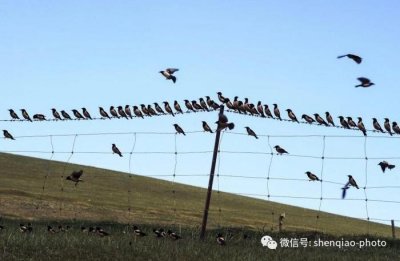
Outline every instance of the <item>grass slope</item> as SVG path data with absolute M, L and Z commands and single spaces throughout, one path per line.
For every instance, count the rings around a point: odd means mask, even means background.
M 121 223 L 154 224 L 172 224 L 185 227 L 198 227 L 201 223 L 202 213 L 206 193 L 204 189 L 145 177 L 95 168 L 8 154 L 0 154 L 0 216 L 10 219 L 52 220 L 86 220 L 94 222 L 109 221 Z M 367 233 L 378 236 L 391 237 L 391 230 L 389 226 L 345 217 L 322 212 L 317 225 L 316 221 L 317 211 L 225 193 L 214 193 L 209 216 L 209 227 L 238 227 L 259 230 L 264 227 L 266 231 L 277 231 L 278 215 L 285 212 L 286 216 L 284 227 L 286 231 L 318 231 L 334 235 L 358 235 Z M 84 169 L 83 182 L 76 187 L 71 183 L 65 180 L 65 176 L 69 175 L 71 171 Z

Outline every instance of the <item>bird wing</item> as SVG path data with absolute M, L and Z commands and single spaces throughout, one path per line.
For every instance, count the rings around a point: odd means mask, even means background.
M 360 64 L 362 62 L 362 58 L 359 56 L 353 54 L 349 54 L 347 55 L 350 59 L 354 60 L 357 64 Z
M 176 68 L 167 68 L 166 70 L 169 74 L 173 74 L 175 72 L 180 70 Z
M 356 78 L 363 84 L 366 84 L 370 82 L 371 81 L 367 78 L 363 77 L 358 77 L 360 78 Z

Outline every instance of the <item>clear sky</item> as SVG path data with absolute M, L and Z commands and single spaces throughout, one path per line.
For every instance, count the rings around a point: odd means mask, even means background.
M 371 117 L 378 117 L 382 124 L 384 116 L 400 122 L 397 110 L 399 93 L 397 83 L 400 55 L 399 1 L 296 1 L 287 1 L 44 1 L 0 1 L 0 84 L 1 88 L 0 119 L 9 119 L 8 109 L 26 108 L 31 114 L 42 113 L 50 116 L 52 107 L 68 110 L 85 107 L 94 115 L 98 115 L 97 106 L 136 104 L 199 98 L 209 95 L 216 99 L 215 92 L 220 91 L 227 97 L 247 97 L 254 103 L 260 100 L 267 104 L 278 103 L 284 116 L 284 109 L 291 108 L 300 117 L 302 113 L 323 113 L 328 110 L 335 116 L 362 116 L 366 125 L 371 129 Z M 1 123 L 2 129 L 8 129 L 15 136 L 68 133 L 173 131 L 172 123 L 178 123 L 187 131 L 201 130 L 201 120 L 215 121 L 216 115 L 200 113 L 175 117 L 160 117 L 143 120 L 120 120 L 87 122 Z M 251 126 L 258 134 L 285 135 L 362 135 L 358 132 L 318 127 L 229 115 L 236 124 L 235 132 L 244 132 L 244 126 Z M 390 160 L 399 167 L 383 175 L 376 165 L 381 160 L 399 156 L 397 139 L 367 139 L 368 157 L 377 157 L 368 163 L 368 186 L 399 185 L 400 162 L 396 159 Z M 220 173 L 225 174 L 266 177 L 270 155 L 225 154 L 221 158 Z M 271 177 L 305 178 L 304 172 L 310 170 L 321 177 L 321 160 L 290 157 L 274 157 L 270 173 Z M 352 174 L 361 186 L 365 186 L 365 160 L 325 160 L 323 175 L 325 179 L 345 183 L 347 174 Z M 138 154 L 132 158 L 131 172 L 143 175 L 172 174 L 174 167 L 174 155 Z M 75 149 L 79 151 L 109 151 L 112 143 L 116 143 L 123 152 L 131 151 L 133 143 L 133 135 L 78 137 Z M 325 154 L 334 157 L 364 157 L 364 138 L 327 138 Z M 270 138 L 271 145 L 279 144 L 293 154 L 322 156 L 322 137 L 312 138 Z M 270 194 L 297 196 L 320 196 L 320 184 L 307 182 L 270 180 Z M 269 152 L 267 138 L 256 139 L 225 133 L 220 150 Z M 220 190 L 237 193 L 267 194 L 266 180 L 238 179 L 220 177 Z M 74 162 L 125 171 L 129 170 L 128 158 L 118 159 L 115 155 L 75 154 L 70 161 Z M 211 153 L 178 155 L 177 174 L 209 173 Z M 138 135 L 135 151 L 174 151 L 174 135 Z M 364 201 L 323 201 L 321 210 L 362 218 L 366 217 Z M 193 134 L 177 138 L 178 151 L 211 151 L 213 144 L 213 136 L 205 134 Z M 50 150 L 49 138 L 37 139 L 20 139 L 14 142 L 0 140 L 2 151 L 17 150 Z M 385 219 L 400 219 L 400 204 L 369 202 L 370 217 Z M 367 190 L 368 198 L 397 200 L 399 188 Z M 280 202 L 318 209 L 319 201 L 281 198 L 274 198 Z M 167 81 L 157 72 L 167 67 L 178 67 L 177 84 Z M 176 181 L 206 187 L 209 179 L 205 177 L 177 177 Z M 70 138 L 54 138 L 55 151 L 71 151 L 72 142 Z M 324 197 L 340 197 L 340 185 L 328 184 L 324 186 Z M 370 78 L 376 85 L 368 89 L 354 88 L 360 75 Z M 335 59 L 339 54 L 356 53 L 365 59 L 359 66 L 348 59 Z M 349 190 L 349 198 L 365 198 L 363 191 Z M 56 154 L 54 160 L 68 160 L 69 154 Z M 48 158 L 51 156 L 35 153 L 23 153 L 31 156 Z

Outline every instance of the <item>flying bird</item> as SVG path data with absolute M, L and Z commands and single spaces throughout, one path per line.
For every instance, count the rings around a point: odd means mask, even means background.
M 82 109 L 82 112 L 85 118 L 88 119 L 92 120 L 92 118 L 90 114 L 86 108 L 84 106 Z
M 32 122 L 32 121 L 28 113 L 25 109 L 21 109 L 22 115 L 25 119 Z
M 124 109 L 127 116 L 131 119 L 132 119 L 132 113 L 130 109 L 130 105 L 126 105 Z
M 183 114 L 183 112 L 178 102 L 178 101 L 175 100 L 174 103 L 174 107 L 176 111 L 182 114 Z
M 258 138 L 258 137 L 254 131 L 249 127 L 245 127 L 249 136 L 252 136 L 256 138 L 257 140 Z
M 288 112 L 288 116 L 291 120 L 296 122 L 299 123 L 299 120 L 298 122 L 297 118 L 291 109 L 287 109 L 286 111 Z
M 361 83 L 355 86 L 356 88 L 358 87 L 362 87 L 366 88 L 371 86 L 376 84 L 374 84 L 374 83 L 370 81 L 370 79 L 364 77 L 360 77 L 358 78 L 357 78 Z
M 376 118 L 373 118 L 373 126 L 375 129 L 376 130 L 380 132 L 384 133 L 384 132 Z
M 352 117 L 347 117 L 347 122 L 350 127 L 357 127 L 356 123 L 353 121 Z
M 208 132 L 213 133 L 213 132 L 209 126 L 206 121 L 202 121 L 202 126 L 205 132 Z
M 114 144 L 112 144 L 112 149 L 113 153 L 117 154 L 121 157 L 123 157 L 122 153 L 120 151 L 116 145 Z
M 387 132 L 390 132 L 388 133 L 392 136 L 393 134 L 391 130 L 391 127 L 390 122 L 388 118 L 385 118 L 384 127 Z
M 398 122 L 393 121 L 395 122 L 392 122 L 392 127 L 393 131 L 397 134 L 400 134 L 400 128 L 397 123 Z
M 325 112 L 326 118 L 326 119 L 330 125 L 331 124 L 333 126 L 335 126 L 335 124 L 331 115 L 329 112 Z
M 368 136 L 367 135 L 366 129 L 362 121 L 362 118 L 360 117 L 358 117 L 358 121 L 357 126 L 358 127 L 360 131 L 362 131 L 364 136 Z
M 77 186 L 79 182 L 83 181 L 83 180 L 79 178 L 82 176 L 83 172 L 83 170 L 78 170 L 80 171 L 73 171 L 67 178 L 66 176 L 66 180 L 71 180 L 69 181 L 75 182 L 75 186 Z
M 46 119 L 45 115 L 41 114 L 35 114 L 34 116 L 33 114 L 33 119 L 39 121 L 45 121 Z
M 360 64 L 362 62 L 362 58 L 360 56 L 353 54 L 347 54 L 345 55 L 341 55 L 337 57 L 338 59 L 346 57 L 350 59 L 351 59 L 358 64 Z
M 3 134 L 6 139 L 8 139 L 15 140 L 15 139 L 7 130 L 3 130 Z
M 141 112 L 137 106 L 133 106 L 133 111 L 136 117 L 140 117 L 144 119 L 144 117 L 142 111 Z
M 286 153 L 287 154 L 289 153 L 284 149 L 278 145 L 274 146 L 274 147 L 277 152 L 277 154 L 281 155 Z
M 226 245 L 226 243 L 225 239 L 222 235 L 221 233 L 218 233 L 216 237 L 216 242 L 217 240 L 218 245 L 222 246 Z
M 56 120 L 62 120 L 62 119 L 58 111 L 54 108 L 52 108 L 52 112 L 53 116 Z
M 329 126 L 327 122 L 326 124 L 326 121 L 317 113 L 314 114 L 314 115 L 317 122 L 321 125 Z
M 101 116 L 104 118 L 106 118 L 111 119 L 107 112 L 101 107 L 99 107 L 99 111 Z
M 118 115 L 117 111 L 116 111 L 114 106 L 110 106 L 110 110 L 109 110 L 112 116 L 119 119 L 119 115 Z
M 273 104 L 274 108 L 274 113 L 276 117 L 280 120 L 281 120 L 280 112 L 277 104 Z
M 167 68 L 167 69 L 163 71 L 159 71 L 159 73 L 161 73 L 166 79 L 167 80 L 172 80 L 174 84 L 176 82 L 176 78 L 173 74 L 177 71 L 179 71 L 179 69 L 173 68 Z
M 381 167 L 383 174 L 387 168 L 390 170 L 391 170 L 396 167 L 394 166 L 396 165 L 390 164 L 386 161 L 382 161 L 382 163 L 381 161 L 378 165 Z
M 75 109 L 72 110 L 72 111 L 75 117 L 79 120 L 84 119 L 84 118 L 80 112 Z
M 64 120 L 69 119 L 67 120 L 72 120 L 71 116 L 65 111 L 63 110 L 62 109 L 61 114 L 64 118 Z
M 308 177 L 310 180 L 311 181 L 320 181 L 320 179 L 314 174 L 309 171 L 305 172 L 305 173 Z
M 348 129 L 350 129 L 350 127 L 348 123 L 343 116 L 339 116 L 338 118 L 340 119 L 340 124 L 341 124 L 343 128 Z
M 229 124 L 227 116 L 223 113 L 219 113 L 218 116 L 218 121 L 214 122 L 218 125 L 217 130 L 218 131 L 224 130 L 225 128 L 229 128 L 229 130 L 232 130 L 234 127 L 235 126 L 233 122 L 230 122 Z
M 173 116 L 175 116 L 168 102 L 166 101 L 162 102 L 164 103 L 164 107 L 167 112 L 168 113 L 172 115 Z
M 13 120 L 19 120 L 20 119 L 18 115 L 17 115 L 13 109 L 9 109 L 10 115 L 11 116 Z
M 316 121 L 311 117 L 309 115 L 303 114 L 302 117 L 307 123 L 311 124 Z
M 173 126 L 174 126 L 177 133 L 180 134 L 186 135 L 182 128 L 177 124 L 173 124 Z

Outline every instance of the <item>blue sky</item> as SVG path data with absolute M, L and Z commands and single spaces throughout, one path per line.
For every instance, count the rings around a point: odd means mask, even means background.
M 366 125 L 371 126 L 370 118 L 377 117 L 382 122 L 384 117 L 399 121 L 397 110 L 398 99 L 397 78 L 400 56 L 397 50 L 400 38 L 398 1 L 202 1 L 198 3 L 183 1 L 37 1 L 1 1 L 0 6 L 0 82 L 2 88 L 0 111 L 1 119 L 9 119 L 7 108 L 26 108 L 32 114 L 40 112 L 50 116 L 50 108 L 67 109 L 86 107 L 95 115 L 99 106 L 135 104 L 200 98 L 209 95 L 216 99 L 215 93 L 220 90 L 227 96 L 247 97 L 254 103 L 260 100 L 267 104 L 278 103 L 283 114 L 284 109 L 291 108 L 300 117 L 302 113 L 323 113 L 328 110 L 335 116 L 362 116 Z M 172 123 L 178 123 L 187 131 L 201 130 L 201 120 L 214 121 L 217 115 L 200 113 L 176 117 L 159 117 L 145 120 L 78 122 L 20 123 L 1 122 L 1 126 L 17 136 L 44 134 L 110 132 L 173 132 Z M 230 115 L 230 119 L 236 123 L 236 132 L 244 132 L 244 126 L 251 126 L 258 134 L 281 135 L 362 135 L 357 132 L 302 125 Z M 222 154 L 220 173 L 266 177 L 268 156 Z M 321 161 L 300 158 L 274 157 L 270 176 L 305 178 L 304 172 L 310 170 L 320 176 Z M 326 160 L 323 175 L 333 181 L 346 182 L 346 174 L 352 174 L 363 187 L 365 180 L 365 162 L 361 160 Z M 174 159 L 172 155 L 138 154 L 133 157 L 132 172 L 147 175 L 173 172 Z M 124 152 L 132 150 L 133 135 L 108 136 L 78 137 L 75 150 L 86 151 L 109 151 L 111 143 L 116 143 Z M 269 142 L 282 145 L 292 154 L 321 156 L 322 151 L 322 138 L 272 138 Z M 326 138 L 326 154 L 334 156 L 364 156 L 363 138 Z M 301 196 L 319 196 L 319 183 L 270 181 L 271 194 Z M 240 151 L 268 151 L 267 140 L 225 133 L 221 149 Z M 128 171 L 128 158 L 120 159 L 113 155 L 77 154 L 70 159 L 74 162 L 119 170 Z M 178 155 L 177 174 L 209 173 L 210 153 L 191 155 Z M 174 151 L 174 135 L 137 135 L 136 151 Z M 220 189 L 231 192 L 266 194 L 266 180 L 239 180 L 220 177 Z M 321 210 L 362 218 L 366 216 L 364 201 L 324 201 Z M 368 156 L 378 158 L 399 157 L 397 139 L 378 139 L 367 139 Z M 188 151 L 212 150 L 214 136 L 203 134 L 192 134 L 177 138 L 178 150 Z M 368 162 L 368 185 L 399 185 L 398 169 L 383 175 L 375 165 L 381 160 L 375 159 Z M 49 150 L 49 139 L 20 139 L 13 143 L 1 140 L 2 150 Z M 370 216 L 383 219 L 400 219 L 400 209 L 398 204 L 370 202 Z M 157 71 L 168 67 L 180 68 L 176 85 L 163 79 Z M 389 199 L 398 193 L 398 189 L 375 189 L 367 192 L 369 198 Z M 206 187 L 209 178 L 205 177 L 178 177 L 175 181 Z M 320 202 L 279 198 L 277 201 L 315 209 Z M 69 151 L 72 144 L 71 138 L 54 138 L 55 150 Z M 355 52 L 365 59 L 359 66 L 348 59 L 337 60 L 335 56 Z M 353 88 L 360 76 L 368 77 L 377 85 L 368 89 Z M 324 192 L 326 197 L 340 197 L 340 186 L 326 185 Z M 363 191 L 351 190 L 349 197 L 364 198 Z M 53 159 L 67 160 L 70 155 L 58 153 Z M 26 155 L 48 158 L 49 155 L 31 153 Z

